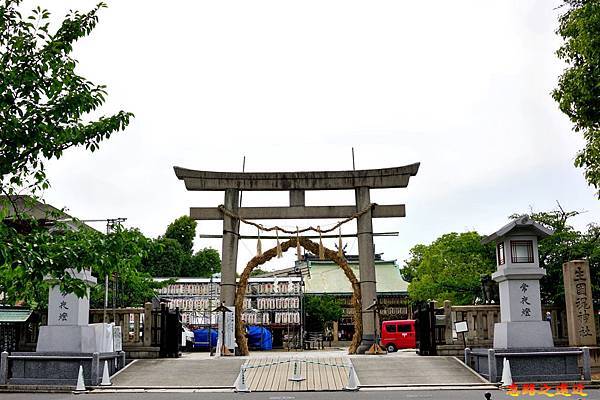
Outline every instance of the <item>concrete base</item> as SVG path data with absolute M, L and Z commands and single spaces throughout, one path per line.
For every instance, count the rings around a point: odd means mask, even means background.
M 529 321 L 525 322 L 503 322 L 494 324 L 494 349 L 500 349 L 525 348 L 553 348 L 554 346 L 550 324 L 546 321 Z
M 100 384 L 104 366 L 104 361 L 107 361 L 110 375 L 125 366 L 125 353 L 73 353 L 39 352 L 31 353 L 15 352 L 6 358 L 6 369 L 2 368 L 3 373 L 0 377 L 0 384 L 21 385 L 76 386 L 79 370 L 79 366 L 83 366 L 83 372 L 85 385 L 95 386 Z
M 503 368 L 503 359 L 509 359 L 513 381 L 518 382 L 551 382 L 578 381 L 582 379 L 577 360 L 582 354 L 581 348 L 555 348 L 549 349 L 524 348 L 520 349 L 465 349 L 465 363 L 492 383 L 496 383 L 501 380 Z M 589 372 L 584 367 L 584 377 L 589 376 Z M 589 363 L 589 351 L 587 355 Z
M 40 327 L 36 351 L 41 352 L 90 353 L 98 352 L 103 353 L 113 351 L 112 338 L 112 326 L 108 324 L 92 324 L 81 326 L 76 325 L 44 326 Z
M 363 337 L 360 344 L 357 349 L 357 354 L 365 354 L 369 349 L 375 342 L 374 337 L 374 335 L 363 335 Z

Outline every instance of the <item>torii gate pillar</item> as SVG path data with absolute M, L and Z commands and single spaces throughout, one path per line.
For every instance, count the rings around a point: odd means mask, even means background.
M 236 283 L 236 272 L 238 248 L 239 230 L 239 220 L 224 214 L 223 219 L 222 259 L 221 272 L 221 287 L 220 300 L 227 306 L 233 306 L 235 301 Z M 225 189 L 224 206 L 230 210 L 237 214 L 239 207 L 239 190 L 235 189 Z
M 374 264 L 374 250 L 372 220 L 372 210 L 370 210 L 358 217 L 357 222 L 357 231 L 359 251 L 359 266 L 361 290 L 361 297 L 363 328 L 363 336 L 361 344 L 357 351 L 359 353 L 364 353 L 376 341 L 375 332 L 376 323 L 373 311 L 365 311 L 365 308 L 372 304 L 373 300 L 376 299 L 376 280 Z M 356 206 L 357 210 L 363 210 L 371 204 L 370 197 L 370 191 L 368 187 L 360 187 L 355 190 Z

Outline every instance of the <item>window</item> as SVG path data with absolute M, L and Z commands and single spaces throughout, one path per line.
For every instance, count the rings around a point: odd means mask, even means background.
M 387 325 L 386 326 L 386 331 L 390 333 L 395 333 L 396 331 L 396 325 L 389 324 Z
M 398 325 L 398 332 L 411 332 L 411 325 L 407 324 L 403 324 L 405 325 Z
M 511 261 L 514 263 L 533 263 L 533 243 L 529 239 L 524 241 L 511 241 Z
M 497 248 L 497 253 L 498 263 L 499 265 L 503 265 L 505 264 L 505 260 L 504 243 L 502 242 L 503 243 L 498 243 Z

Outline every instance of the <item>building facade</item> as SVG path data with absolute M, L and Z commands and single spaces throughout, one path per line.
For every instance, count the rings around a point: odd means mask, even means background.
M 304 256 L 304 261 L 297 262 L 295 267 L 262 274 L 261 277 L 283 277 L 293 274 L 302 275 L 305 295 L 332 295 L 340 301 L 344 311 L 342 318 L 334 322 L 332 328 L 333 340 L 351 340 L 354 331 L 352 302 L 352 287 L 343 271 L 336 263 L 326 260 L 319 260 L 316 256 L 308 254 Z M 413 315 L 408 296 L 408 283 L 402 279 L 396 260 L 383 260 L 381 254 L 375 254 L 375 263 L 377 295 L 377 300 L 381 308 L 378 313 L 379 326 L 385 320 L 408 319 Z M 345 255 L 349 266 L 357 277 L 359 277 L 359 264 L 358 255 Z M 364 307 L 370 306 L 367 303 Z
M 291 276 L 286 278 L 274 277 L 254 277 L 249 279 L 242 317 L 242 321 L 248 325 L 259 325 L 267 328 L 273 333 L 273 347 L 299 347 L 303 323 L 303 296 L 302 277 Z M 182 321 L 192 329 L 200 329 L 210 326 L 214 329 L 217 325 L 217 313 L 210 312 L 220 305 L 220 278 L 178 278 L 176 282 L 157 291 L 158 298 L 162 301 L 168 302 L 171 308 L 179 308 Z M 167 278 L 157 278 L 158 282 Z

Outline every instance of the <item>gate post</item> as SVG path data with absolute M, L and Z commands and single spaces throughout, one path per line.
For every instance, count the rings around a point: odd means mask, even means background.
M 236 279 L 236 272 L 239 232 L 239 220 L 224 214 L 223 219 L 222 259 L 221 274 L 221 289 L 220 300 L 227 306 L 233 306 L 235 301 Z M 224 207 L 237 215 L 239 207 L 239 190 L 235 189 L 225 189 Z
M 364 354 L 375 341 L 375 319 L 373 311 L 365 311 L 365 308 L 371 305 L 373 300 L 377 298 L 376 287 L 376 281 L 374 261 L 374 250 L 372 220 L 372 211 L 370 209 L 357 218 L 357 230 L 359 253 L 359 270 L 361 290 L 361 302 L 363 326 L 363 334 L 361 344 L 357 350 L 357 353 Z M 356 204 L 357 212 L 362 210 L 370 205 L 370 189 L 367 187 L 360 187 L 355 190 Z

